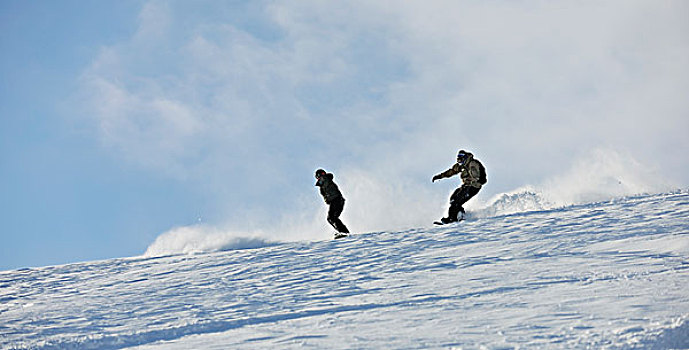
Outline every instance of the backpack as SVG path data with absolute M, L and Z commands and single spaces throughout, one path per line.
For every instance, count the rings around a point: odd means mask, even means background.
M 487 183 L 487 178 L 486 171 L 484 167 L 481 162 L 477 161 L 479 168 L 480 171 L 479 180 L 478 180 L 481 185 L 483 185 Z

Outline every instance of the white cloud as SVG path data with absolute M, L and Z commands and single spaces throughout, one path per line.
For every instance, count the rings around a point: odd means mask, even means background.
M 450 166 L 457 148 L 469 148 L 487 165 L 490 181 L 482 197 L 560 176 L 578 157 L 602 148 L 644 164 L 653 164 L 661 174 L 681 185 L 689 183 L 689 161 L 686 156 L 689 102 L 683 95 L 689 86 L 689 33 L 686 2 L 665 2 L 661 7 L 643 1 L 579 2 L 501 1 L 367 2 L 327 3 L 317 2 L 263 3 L 247 15 L 255 22 L 243 22 L 216 14 L 232 13 L 220 2 L 186 16 L 185 5 L 152 3 L 142 9 L 139 29 L 130 40 L 105 48 L 84 74 L 84 87 L 98 137 L 119 155 L 151 170 L 189 179 L 228 204 L 228 218 L 253 211 L 259 215 L 321 210 L 322 205 L 310 182 L 313 169 L 320 167 L 335 171 L 349 200 L 344 217 L 367 228 L 383 226 L 386 221 L 414 225 L 445 204 L 452 184 L 430 185 L 430 176 Z M 376 219 L 366 219 L 367 213 L 376 213 Z

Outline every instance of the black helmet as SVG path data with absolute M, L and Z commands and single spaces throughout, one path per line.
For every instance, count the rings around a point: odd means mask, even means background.
M 457 156 L 457 161 L 465 159 L 467 155 L 467 152 L 464 150 L 459 150 Z
M 315 174 L 315 178 L 317 178 L 317 179 L 326 174 L 326 171 L 322 169 L 317 169 L 319 170 L 316 170 Z

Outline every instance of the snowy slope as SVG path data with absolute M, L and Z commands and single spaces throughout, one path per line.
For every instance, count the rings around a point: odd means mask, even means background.
M 0 272 L 0 349 L 105 349 L 350 348 L 453 348 L 474 349 L 549 348 L 652 349 L 689 348 L 689 193 L 685 192 L 640 196 L 556 209 L 474 219 L 451 227 L 427 227 L 401 232 L 380 232 L 356 235 L 345 240 L 273 244 L 256 248 L 193 255 L 120 259 L 32 269 Z

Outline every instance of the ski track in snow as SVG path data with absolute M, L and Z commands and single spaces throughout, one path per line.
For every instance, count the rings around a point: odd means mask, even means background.
M 0 349 L 104 349 L 351 348 L 390 348 L 421 349 L 434 348 L 493 349 L 536 348 L 657 349 L 689 349 L 689 192 L 640 196 L 550 210 L 471 220 L 452 226 L 418 228 L 402 232 L 380 232 L 356 235 L 337 241 L 286 243 L 253 249 L 153 258 L 129 258 L 0 272 Z

